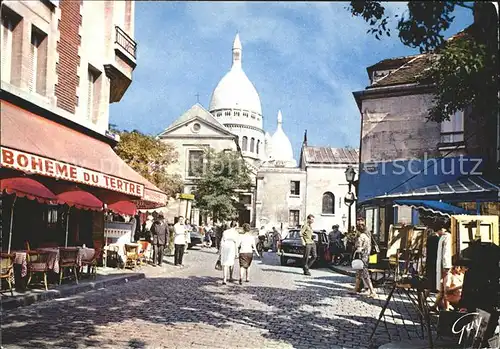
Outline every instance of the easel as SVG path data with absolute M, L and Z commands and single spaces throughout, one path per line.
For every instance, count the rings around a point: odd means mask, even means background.
M 427 292 L 420 284 L 415 288 L 406 281 L 400 280 L 400 274 L 404 277 L 410 276 L 409 270 L 411 264 L 416 264 L 417 274 L 422 274 L 423 270 L 422 266 L 423 252 L 423 247 L 426 241 L 425 231 L 420 231 L 420 235 L 416 233 L 416 227 L 410 227 L 401 231 L 407 236 L 401 236 L 401 248 L 396 250 L 396 270 L 389 294 L 382 308 L 375 326 L 371 334 L 370 339 L 372 339 L 389 304 L 393 296 L 395 291 L 409 299 L 412 304 L 417 311 L 420 321 L 422 335 L 424 335 L 424 326 L 427 333 L 429 342 L 429 348 L 433 349 L 434 345 L 432 335 L 430 314 L 426 304 Z M 404 263 L 403 270 L 400 270 L 400 256 L 404 257 L 402 260 Z M 416 290 L 416 295 L 412 295 L 412 290 Z

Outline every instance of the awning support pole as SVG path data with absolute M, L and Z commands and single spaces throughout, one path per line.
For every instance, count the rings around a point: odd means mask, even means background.
M 15 205 L 17 198 L 17 196 L 14 196 L 14 198 L 11 209 L 11 213 L 9 231 L 9 235 L 8 248 L 8 252 L 6 253 L 10 254 L 11 246 L 12 235 L 13 227 L 13 218 Z
M 481 206 L 479 201 L 476 201 L 476 215 L 481 215 Z
M 69 246 L 68 245 L 68 240 L 69 224 L 70 208 L 69 206 L 68 209 L 66 219 L 66 228 L 65 243 L 65 247 Z

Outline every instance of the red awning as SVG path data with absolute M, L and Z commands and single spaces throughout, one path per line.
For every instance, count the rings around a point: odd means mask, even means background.
M 103 210 L 103 202 L 96 197 L 92 194 L 79 188 L 75 185 L 70 185 L 61 183 L 54 186 L 54 192 L 56 193 L 57 203 L 60 204 L 66 204 L 71 207 L 75 207 L 79 209 L 99 211 Z
M 119 201 L 114 203 L 107 205 L 107 208 L 112 211 L 119 214 L 127 215 L 131 216 L 135 216 L 137 212 L 137 208 L 135 204 L 133 202 L 127 201 Z
M 2 100 L 0 112 L 2 116 L 1 125 L 2 166 L 30 173 L 35 173 L 50 177 L 57 178 L 132 195 L 139 199 L 164 205 L 167 200 L 166 194 L 127 165 L 113 150 L 109 144 L 60 124 L 42 117 Z
M 0 184 L 1 192 L 5 191 L 8 194 L 14 194 L 19 197 L 25 197 L 31 200 L 36 200 L 41 203 L 49 203 L 57 200 L 56 196 L 49 189 L 39 182 L 33 179 L 26 177 L 12 177 L 14 178 L 1 179 Z
M 119 214 L 134 216 L 137 212 L 136 203 L 132 202 L 132 198 L 126 195 L 119 193 L 105 190 L 101 189 L 95 189 L 91 192 L 104 203 L 107 205 L 107 209 Z

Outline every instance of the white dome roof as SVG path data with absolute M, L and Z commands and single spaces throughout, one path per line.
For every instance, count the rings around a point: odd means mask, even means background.
M 254 86 L 243 70 L 241 65 L 242 49 L 241 43 L 239 38 L 239 34 L 237 34 L 233 44 L 233 61 L 231 69 L 220 81 L 213 92 L 209 107 L 210 112 L 220 109 L 245 109 L 262 115 L 260 98 Z
M 271 138 L 271 151 L 270 160 L 278 161 L 282 161 L 296 164 L 293 155 L 293 149 L 291 143 L 289 139 L 284 132 L 282 128 L 282 116 L 281 111 L 279 111 L 277 120 L 278 122 L 277 128 L 275 132 Z

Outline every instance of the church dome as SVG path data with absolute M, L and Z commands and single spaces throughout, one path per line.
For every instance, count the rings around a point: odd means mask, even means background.
M 239 38 L 239 34 L 237 34 L 234 41 L 232 50 L 233 54 L 233 62 L 230 71 L 222 78 L 213 92 L 209 107 L 210 112 L 221 109 L 242 109 L 262 115 L 261 102 L 256 89 L 243 70 L 241 62 L 242 56 L 242 46 Z
M 284 132 L 282 126 L 282 114 L 279 110 L 277 120 L 278 124 L 275 132 L 271 138 L 271 153 L 270 160 L 284 162 L 287 164 L 292 164 L 296 165 L 293 155 L 293 149 L 291 143 L 289 139 Z

